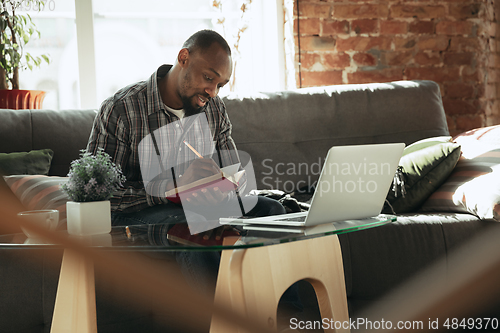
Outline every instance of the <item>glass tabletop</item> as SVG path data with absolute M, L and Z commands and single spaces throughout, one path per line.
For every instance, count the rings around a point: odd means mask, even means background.
M 196 237 L 179 237 L 169 234 L 169 225 L 134 225 L 113 227 L 109 234 L 86 237 L 85 241 L 90 246 L 106 250 L 131 251 L 214 251 L 258 247 L 297 241 L 331 235 L 348 233 L 372 228 L 388 224 L 397 220 L 396 216 L 382 214 L 378 216 L 370 218 L 329 223 L 316 226 L 307 227 L 298 232 L 296 228 L 291 232 L 243 230 L 239 225 L 234 228 L 239 228 L 240 236 L 233 236 L 233 245 L 223 245 L 221 240 L 213 241 L 214 234 L 208 235 L 208 240 L 196 241 L 203 238 L 203 234 Z M 34 249 L 61 248 L 61 245 L 48 243 L 41 239 L 27 238 L 23 233 L 18 234 L 0 235 L 0 248 L 12 248 Z M 70 236 L 80 240 L 80 237 Z

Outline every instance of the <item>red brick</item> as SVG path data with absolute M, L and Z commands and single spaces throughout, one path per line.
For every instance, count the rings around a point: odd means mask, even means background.
M 388 9 L 386 4 L 381 5 L 373 4 L 363 4 L 353 5 L 335 4 L 333 7 L 333 17 L 340 18 L 363 19 L 377 19 L 383 17 L 387 17 L 388 13 Z
M 377 64 L 377 60 L 372 54 L 366 53 L 357 53 L 353 55 L 353 59 L 356 64 L 362 66 L 374 66 Z
M 485 82 L 485 74 L 483 69 L 476 66 L 472 67 L 473 66 L 463 66 L 462 68 L 462 72 L 461 76 L 463 82 L 470 82 L 468 81 L 475 82 Z
M 493 84 L 486 84 L 483 95 L 481 96 L 487 99 L 496 99 L 497 97 L 497 84 Z
M 498 110 L 500 110 L 500 100 L 498 99 L 494 100 L 488 101 L 487 102 L 485 109 L 485 114 L 488 118 L 495 115 L 496 113 L 499 117 L 500 115 L 499 113 L 498 115 Z
M 390 50 L 391 46 L 391 39 L 384 37 L 351 37 L 346 39 L 338 38 L 337 41 L 337 51 L 347 51 L 351 50 L 358 51 L 367 51 L 373 49 Z
M 471 37 L 473 38 L 459 36 L 455 36 L 451 38 L 449 50 L 451 51 L 468 52 L 473 52 L 482 51 L 482 48 L 480 46 L 479 39 L 476 37 Z
M 455 99 L 450 99 L 445 97 L 444 99 L 443 97 L 443 107 L 447 114 L 452 115 L 456 115 L 473 114 L 477 112 L 477 109 L 473 106 L 471 102 L 465 100 Z
M 302 83 L 302 87 L 321 86 L 342 84 L 342 71 L 332 71 L 314 72 L 310 72 L 304 71 L 301 73 Z
M 383 53 L 382 59 L 384 65 L 394 66 L 403 65 L 410 63 L 413 58 L 413 56 L 412 52 L 388 52 L 384 54 Z
M 300 3 L 299 8 L 299 12 L 301 17 L 317 18 L 330 18 L 331 16 L 331 8 L 330 4 L 308 3 Z
M 462 132 L 481 127 L 485 126 L 483 116 L 479 115 L 469 115 L 465 116 L 458 116 L 455 118 L 456 128 L 459 132 Z
M 416 38 L 408 37 L 395 37 L 393 40 L 396 52 L 397 51 L 405 51 L 409 50 L 414 49 L 417 44 L 417 40 Z
M 383 34 L 403 34 L 407 33 L 407 24 L 406 22 L 398 21 L 388 21 L 384 20 L 380 22 L 380 33 Z
M 299 20 L 301 21 L 295 20 L 294 23 L 294 30 L 296 33 L 300 33 L 301 37 L 303 35 L 318 35 L 320 31 L 320 19 L 316 18 L 310 19 L 303 19 L 303 18 Z
M 354 73 L 348 73 L 348 83 L 355 84 L 362 83 L 366 83 L 387 82 L 401 80 L 403 79 L 403 73 L 402 69 L 394 68 L 381 70 L 363 71 L 358 71 Z
M 446 114 L 446 119 L 448 127 L 450 134 L 451 135 L 453 136 L 458 134 L 462 132 L 456 130 L 456 127 L 454 119 L 450 116 L 451 115 Z
M 448 98 L 470 98 L 474 97 L 474 86 L 471 84 L 456 82 L 452 82 L 450 83 L 445 83 L 445 96 Z
M 321 64 L 321 57 L 319 54 L 311 53 L 302 53 L 301 56 L 301 68 L 304 70 L 311 70 L 312 67 L 316 64 Z
M 418 49 L 420 50 L 443 51 L 447 49 L 450 42 L 450 38 L 440 35 L 442 36 L 420 36 L 417 45 Z
M 306 37 L 301 37 L 300 41 L 301 49 L 307 51 L 333 51 L 335 48 L 335 40 L 331 37 L 308 36 Z
M 392 5 L 390 8 L 390 18 L 409 18 L 413 17 L 421 19 L 440 18 L 446 15 L 445 6 L 409 5 L 401 5 Z
M 432 67 L 414 67 L 412 68 L 408 68 L 405 70 L 405 74 L 409 80 L 430 80 L 438 82 L 451 81 L 455 81 L 459 80 L 460 76 L 459 68 Z
M 473 23 L 468 21 L 441 21 L 436 24 L 436 34 L 441 35 L 471 35 L 472 33 Z
M 434 32 L 434 22 L 432 21 L 416 21 L 410 23 L 409 30 L 411 33 L 422 34 L 433 34 Z
M 350 57 L 348 54 L 344 53 L 329 53 L 324 55 L 324 64 L 326 69 L 343 69 L 350 66 Z
M 475 56 L 471 53 L 464 53 L 446 52 L 444 55 L 444 64 L 447 66 L 471 65 L 474 57 Z
M 479 31 L 478 30 L 478 35 L 483 36 L 485 35 L 487 37 L 495 37 L 500 36 L 500 24 L 493 22 L 484 22 L 484 24 L 480 25 L 479 26 L 480 30 L 482 28 L 485 30 L 483 34 Z
M 500 81 L 500 70 L 496 69 L 492 69 L 488 71 L 488 75 L 487 82 L 490 83 L 499 83 Z M 500 99 L 500 96 L 499 97 Z M 499 109 L 500 111 L 500 108 Z
M 442 61 L 441 57 L 439 52 L 435 52 L 431 51 L 429 52 L 420 52 L 415 55 L 414 60 L 416 64 L 426 66 L 433 65 L 437 65 L 441 63 Z
M 471 4 L 465 4 L 467 5 L 461 4 L 452 4 L 449 6 L 449 10 L 450 16 L 454 17 L 455 19 L 462 20 L 470 18 L 477 18 L 479 17 L 479 13 L 482 8 L 482 4 L 478 3 L 475 3 Z
M 353 20 L 351 23 L 351 30 L 355 32 L 356 34 L 369 33 L 373 33 L 377 32 L 378 24 L 378 20 L 364 19 L 360 20 Z
M 350 32 L 349 23 L 348 21 L 323 20 L 322 25 L 323 29 L 322 30 L 322 34 L 325 35 L 336 35 Z
M 486 91 L 486 84 L 482 83 L 478 84 L 472 83 L 473 87 L 475 87 L 474 97 L 476 97 L 477 101 L 479 101 L 483 102 L 484 105 L 485 103 L 484 98 Z M 485 107 L 484 107 L 479 108 L 484 111 Z
M 488 61 L 488 67 L 491 68 L 500 68 L 500 54 L 496 53 L 497 54 L 490 54 L 489 53 L 487 63 Z

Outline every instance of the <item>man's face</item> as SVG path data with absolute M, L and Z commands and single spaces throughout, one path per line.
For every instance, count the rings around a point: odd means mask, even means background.
M 217 96 L 219 89 L 229 82 L 232 70 L 232 62 L 231 58 L 217 43 L 213 43 L 207 50 L 190 53 L 188 51 L 187 60 L 183 67 L 183 71 L 180 76 L 179 95 L 183 103 L 183 107 L 187 116 L 201 112 L 202 107 L 208 103 L 209 99 Z

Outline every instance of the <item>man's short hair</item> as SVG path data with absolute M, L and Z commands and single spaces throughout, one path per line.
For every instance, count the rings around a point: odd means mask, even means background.
M 201 30 L 195 33 L 191 36 L 184 42 L 183 47 L 188 49 L 190 53 L 194 53 L 200 51 L 208 49 L 213 43 L 217 43 L 226 51 L 229 56 L 231 56 L 231 50 L 226 40 L 218 33 L 212 30 L 204 29 L 206 30 Z

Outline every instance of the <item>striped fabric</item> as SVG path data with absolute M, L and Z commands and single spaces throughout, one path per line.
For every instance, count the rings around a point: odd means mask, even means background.
M 454 142 L 461 144 L 463 156 L 446 182 L 434 192 L 424 204 L 421 210 L 434 212 L 444 211 L 472 213 L 482 219 L 495 219 L 500 221 L 500 125 L 472 130 L 461 134 L 454 138 Z
M 5 176 L 4 179 L 12 191 L 22 203 L 26 210 L 53 209 L 59 210 L 59 227 L 62 227 L 66 222 L 66 202 L 70 200 L 67 195 L 60 189 L 61 185 L 68 181 L 68 177 L 52 177 L 41 175 L 14 175 L 10 176 Z

